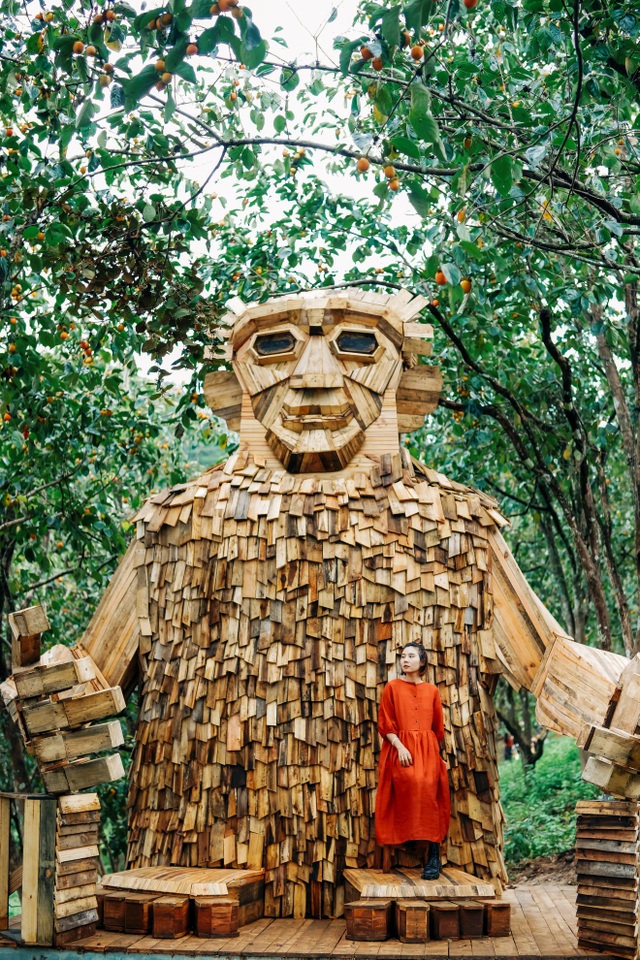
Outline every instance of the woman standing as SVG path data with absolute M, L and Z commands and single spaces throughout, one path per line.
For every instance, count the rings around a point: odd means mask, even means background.
M 423 879 L 436 879 L 440 871 L 440 845 L 449 830 L 450 802 L 447 770 L 439 751 L 439 742 L 444 739 L 442 707 L 437 687 L 422 679 L 427 666 L 427 651 L 420 643 L 408 643 L 401 652 L 402 677 L 389 682 L 384 689 L 379 710 L 378 728 L 383 740 L 379 763 L 379 774 L 375 818 L 377 843 L 383 845 L 399 845 L 411 840 L 430 841 L 428 858 L 422 875 Z

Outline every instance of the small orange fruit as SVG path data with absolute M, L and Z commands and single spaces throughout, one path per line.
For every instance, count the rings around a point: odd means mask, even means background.
M 411 49 L 411 55 L 413 59 L 417 61 L 423 58 L 424 54 L 424 48 L 418 44 L 415 44 Z
M 472 288 L 472 284 L 471 280 L 467 278 L 463 278 L 460 284 L 464 293 L 469 294 Z
M 91 57 L 95 57 L 97 53 L 97 49 L 94 45 L 90 45 L 86 47 L 85 51 L 86 55 Z
M 117 15 L 115 11 L 111 9 L 110 9 L 105 12 L 105 19 L 109 22 L 115 22 L 117 18 Z
M 165 72 L 165 61 L 162 59 L 160 59 L 156 61 L 155 65 L 155 69 L 158 73 L 162 73 L 161 74 Z
M 463 142 L 463 147 L 464 145 L 465 149 L 470 149 L 472 145 L 472 138 L 470 137 L 466 137 Z
M 439 269 L 435 274 L 435 280 L 438 285 L 443 286 L 447 284 L 447 280 L 443 271 Z
M 105 18 L 104 17 L 103 13 L 97 13 L 94 17 L 92 22 L 98 25 L 103 23 Z
M 82 41 L 78 40 L 73 45 L 73 53 L 78 54 L 84 53 L 85 46 Z
M 160 22 L 163 26 L 167 26 L 171 23 L 173 19 L 173 15 L 169 12 L 164 12 L 160 17 Z
M 370 166 L 370 162 L 368 158 L 363 156 L 358 159 L 357 164 L 357 170 L 364 173 L 368 170 Z
M 457 214 L 457 219 L 459 223 L 464 223 L 466 219 L 466 212 L 464 208 L 460 209 Z
M 190 43 L 186 49 L 186 55 L 191 56 L 198 54 L 198 47 L 196 43 Z
M 364 44 L 360 49 L 360 54 L 364 60 L 370 60 L 374 58 L 373 52 Z
M 392 178 L 389 182 L 388 186 L 391 191 L 396 192 L 399 190 L 400 184 L 399 180 L 396 178 Z
M 383 170 L 385 176 L 389 179 L 393 179 L 396 174 L 395 168 L 391 165 L 386 165 Z
M 371 62 L 372 68 L 380 72 L 383 68 L 383 60 L 379 57 L 375 57 Z
M 109 63 L 106 63 L 103 68 L 105 73 L 110 74 L 114 73 L 114 68 L 113 64 Z
M 171 81 L 172 75 L 170 72 L 164 72 L 161 77 L 162 83 L 167 84 Z

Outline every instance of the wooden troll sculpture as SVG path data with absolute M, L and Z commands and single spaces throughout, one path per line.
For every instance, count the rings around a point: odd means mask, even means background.
M 166 865 L 266 868 L 265 913 L 270 916 L 341 915 L 343 868 L 377 864 L 373 826 L 378 748 L 377 709 L 382 688 L 396 674 L 398 653 L 407 641 L 420 640 L 430 652 L 426 679 L 438 685 L 444 707 L 446 751 L 452 797 L 452 819 L 446 854 L 449 862 L 497 884 L 504 879 L 493 692 L 498 675 L 538 693 L 540 714 L 546 725 L 584 739 L 596 736 L 598 756 L 628 762 L 636 728 L 611 722 L 636 663 L 572 643 L 527 585 L 499 531 L 505 522 L 492 499 L 410 459 L 400 446 L 399 434 L 419 427 L 439 396 L 440 374 L 415 359 L 428 354 L 430 327 L 414 321 L 427 302 L 403 292 L 388 297 L 349 289 L 248 305 L 232 301 L 227 351 L 234 370 L 209 374 L 204 388 L 214 410 L 240 431 L 240 452 L 195 480 L 151 497 L 137 516 L 137 532 L 81 642 L 108 682 L 129 691 L 139 681 L 140 709 L 130 781 L 129 866 Z M 621 767 L 594 758 L 591 779 L 619 776 Z M 636 783 L 626 767 L 623 795 Z

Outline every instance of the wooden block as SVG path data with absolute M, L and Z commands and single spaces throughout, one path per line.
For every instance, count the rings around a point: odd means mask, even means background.
M 153 937 L 161 939 L 174 939 L 186 936 L 190 928 L 190 901 L 188 896 L 167 896 L 158 897 L 154 902 L 153 911 Z
M 396 901 L 395 906 L 395 927 L 398 940 L 404 943 L 421 943 L 429 940 L 429 918 L 430 904 L 425 901 L 408 899 Z
M 358 900 L 344 905 L 344 912 L 346 923 L 346 938 L 361 941 L 384 941 L 391 935 L 393 928 L 393 915 L 394 901 L 390 900 L 379 899 L 374 900 Z
M 504 901 L 496 900 L 494 901 L 484 901 L 485 932 L 488 937 L 504 937 L 509 936 L 511 932 L 510 919 L 511 908 L 509 903 Z
M 34 664 L 40 659 L 41 651 L 41 633 L 50 628 L 43 606 L 34 606 L 9 614 L 8 619 L 12 635 L 11 666 L 13 671 Z
M 194 902 L 194 933 L 200 937 L 229 937 L 238 935 L 239 919 L 239 909 L 237 900 L 231 898 L 213 897 L 195 897 Z
M 70 929 L 66 931 L 54 934 L 54 946 L 61 947 L 85 939 L 94 935 L 98 925 L 96 920 L 87 924 Z
M 124 741 L 121 725 L 118 719 L 104 723 L 97 724 L 82 728 L 78 730 L 42 737 L 34 738 L 31 745 L 37 760 L 42 763 L 49 763 L 75 759 L 114 748 L 122 745 Z
M 82 856 L 77 859 L 73 859 L 62 862 L 58 859 L 56 867 L 56 878 L 58 883 L 60 883 L 60 878 L 90 872 L 97 869 L 98 861 L 98 854 L 90 854 L 92 855 Z M 98 848 L 80 848 L 84 851 Z
M 24 721 L 30 736 L 68 728 L 78 727 L 90 722 L 120 713 L 126 706 L 120 687 L 114 687 L 69 699 L 57 701 L 46 700 L 23 709 Z
M 587 761 L 582 774 L 582 779 L 599 787 L 606 793 L 628 798 L 640 798 L 640 774 L 605 760 L 591 756 Z
M 95 679 L 96 673 L 94 664 L 90 657 L 84 657 L 67 661 L 48 664 L 40 663 L 14 672 L 14 681 L 19 698 L 26 699 L 41 696 L 47 696 L 53 693 L 69 689 L 79 684 Z
M 443 901 L 431 901 L 430 908 L 431 935 L 434 940 L 457 939 L 460 937 L 460 930 L 459 911 L 458 904 L 452 901 L 441 900 Z
M 153 927 L 153 909 L 152 905 L 157 896 L 153 894 L 136 893 L 132 892 L 126 894 L 125 907 L 125 932 L 130 933 L 147 934 L 151 932 Z
M 70 890 L 90 884 L 95 885 L 98 879 L 97 861 L 96 865 L 91 869 L 81 872 L 76 872 L 62 876 L 58 867 L 56 879 L 56 891 L 63 891 Z
M 114 932 L 124 932 L 125 928 L 125 915 L 127 894 L 123 892 L 121 893 L 106 893 L 102 899 L 102 907 L 103 923 L 104 929 Z
M 484 933 L 485 917 L 484 904 L 480 901 L 462 900 L 457 902 L 459 907 L 460 937 L 463 939 L 473 939 L 482 937 Z
M 79 791 L 91 786 L 101 783 L 109 783 L 125 775 L 122 760 L 119 754 L 113 754 L 108 756 L 87 760 L 81 760 L 71 763 L 64 769 L 71 789 Z
M 577 745 L 595 756 L 607 759 L 621 766 L 634 770 L 640 770 L 640 742 L 639 738 L 623 731 L 595 726 L 585 725 L 577 741 Z
M 95 794 L 84 794 L 80 796 L 62 796 L 58 798 L 58 808 L 62 816 L 63 820 L 70 816 L 75 816 L 80 814 L 99 813 L 100 809 L 99 797 Z
M 97 901 L 93 890 L 90 896 L 83 897 L 77 900 L 70 900 L 63 903 L 55 902 L 54 909 L 55 920 L 57 920 L 93 910 L 97 910 Z
M 95 844 L 91 844 L 85 846 L 64 850 L 57 849 L 55 854 L 56 860 L 59 865 L 65 865 L 75 861 L 80 861 L 84 862 L 85 860 L 99 857 L 99 847 Z
M 98 824 L 95 824 L 92 830 L 86 831 L 82 833 L 74 833 L 66 835 L 62 835 L 58 832 L 57 843 L 58 850 L 66 850 L 84 846 L 97 844 L 99 839 L 98 834 Z
M 66 932 L 79 927 L 83 927 L 88 925 L 97 923 L 98 915 L 96 909 L 91 909 L 84 912 L 55 920 L 55 932 L 58 933 Z

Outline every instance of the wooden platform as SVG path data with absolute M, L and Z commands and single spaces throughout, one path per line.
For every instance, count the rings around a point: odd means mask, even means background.
M 495 897 L 494 886 L 458 869 L 447 865 L 442 869 L 439 877 L 435 880 L 422 880 L 420 869 L 395 867 L 390 873 L 364 869 L 346 869 L 344 873 L 345 885 L 345 903 L 355 899 L 387 898 L 394 899 L 414 898 L 432 900 L 455 898 L 480 898 L 485 899 Z
M 101 880 L 102 887 L 114 890 L 124 890 L 170 894 L 182 894 L 192 896 L 220 896 L 225 897 L 242 887 L 246 887 L 263 880 L 264 870 L 205 868 L 168 867 L 145 867 L 104 875 Z
M 423 944 L 401 944 L 396 940 L 379 943 L 358 943 L 345 939 L 345 920 L 316 920 L 262 919 L 243 928 L 238 937 L 226 940 L 201 939 L 191 936 L 175 941 L 160 941 L 151 937 L 101 932 L 84 941 L 76 949 L 64 951 L 64 960 L 91 960 L 95 955 L 106 954 L 149 956 L 168 955 L 178 958 L 200 956 L 223 957 L 272 957 L 305 958 L 330 957 L 353 958 L 400 958 L 447 957 L 536 958 L 552 960 L 569 957 L 589 957 L 606 960 L 608 955 L 584 952 L 577 948 L 576 928 L 575 887 L 548 884 L 544 886 L 519 886 L 505 891 L 505 899 L 512 904 L 512 935 L 504 938 L 475 940 L 433 941 Z M 16 947 L 15 941 L 2 939 L 0 934 L 0 956 L 24 960 L 43 957 L 43 948 Z M 46 947 L 47 958 L 56 956 L 59 951 Z

